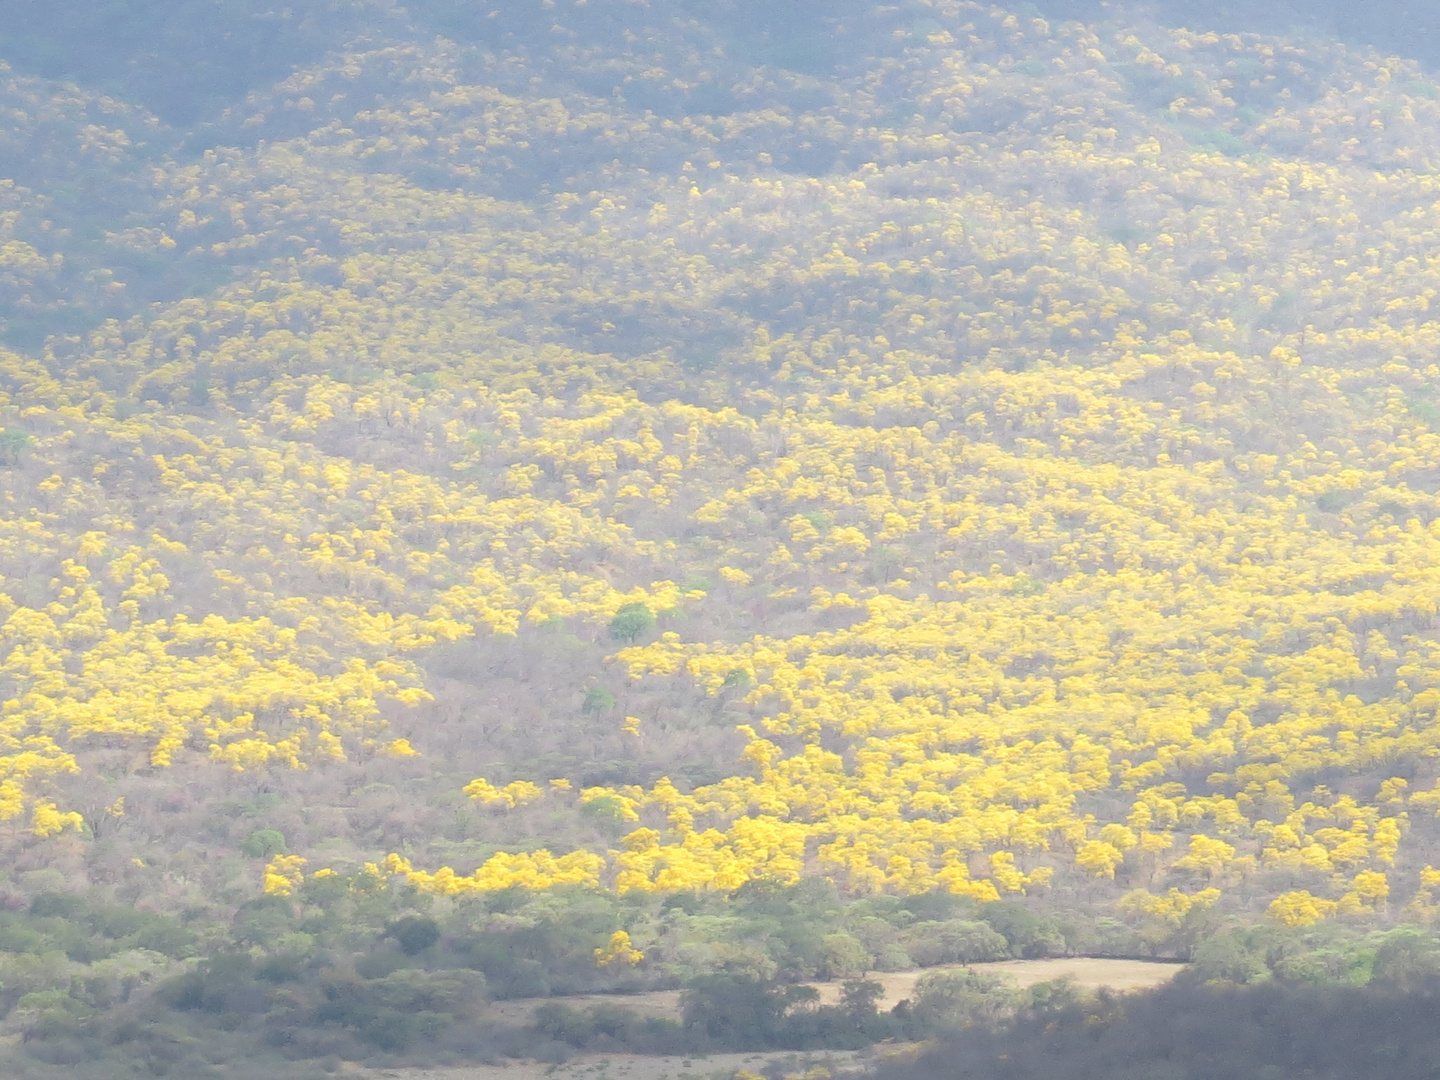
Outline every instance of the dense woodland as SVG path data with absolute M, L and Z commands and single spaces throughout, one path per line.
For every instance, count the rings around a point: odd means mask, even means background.
M 1167 1010 L 1308 1009 L 1432 1011 L 1440 899 L 1440 214 L 1440 88 L 1418 23 L 1405 56 L 1388 5 L 1345 40 L 1274 11 L 1232 32 L 1215 13 L 951 2 L 785 4 L 541 0 L 486 4 L 113 4 L 65 26 L 26 0 L 0 43 L 0 523 L 0 1025 L 11 1075 L 306 1075 L 351 1061 L 447 1063 L 610 1049 L 690 1053 L 950 1038 L 976 1063 L 1017 1036 L 1043 1056 L 1100 1027 L 1123 1042 Z M 1063 985 L 1025 994 L 945 964 L 1065 954 L 1191 960 L 1176 989 L 1146 1004 L 1083 1001 Z M 530 1026 L 490 1019 L 495 999 L 686 987 L 683 1021 L 556 1005 Z M 867 973 L 937 967 L 903 1009 L 878 1012 Z M 818 1006 L 803 982 L 848 979 L 842 1004 Z M 1012 1059 L 996 1076 L 1041 1075 L 1040 1058 Z

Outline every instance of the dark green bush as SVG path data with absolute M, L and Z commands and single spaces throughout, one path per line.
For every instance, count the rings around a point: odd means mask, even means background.
M 391 924 L 387 931 L 387 935 L 395 940 L 407 956 L 413 956 L 426 950 L 438 941 L 441 933 L 439 925 L 435 920 L 426 916 L 405 916 Z

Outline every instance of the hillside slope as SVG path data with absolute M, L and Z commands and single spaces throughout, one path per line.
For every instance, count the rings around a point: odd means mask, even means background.
M 1333 916 L 1370 923 L 1433 911 L 1440 698 L 1440 368 L 1437 364 L 1440 88 L 1414 63 L 1311 41 L 1057 21 L 947 0 L 837 13 L 812 36 L 724 32 L 692 11 L 593 2 L 573 9 L 506 8 L 515 25 L 420 40 L 374 34 L 231 107 L 196 148 L 137 106 L 9 73 L 0 141 L 29 148 L 25 174 L 1 189 L 0 299 L 10 351 L 0 353 L 4 707 L 0 805 L 16 898 L 52 888 L 97 890 L 165 912 L 217 910 L 363 868 L 440 897 L 578 883 L 616 892 L 731 891 L 748 882 L 827 877 L 846 895 L 949 893 L 1084 907 L 1174 928 L 1193 907 L 1305 925 Z

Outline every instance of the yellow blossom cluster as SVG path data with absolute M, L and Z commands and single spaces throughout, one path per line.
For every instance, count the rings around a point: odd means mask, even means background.
M 497 853 L 469 875 L 460 875 L 447 866 L 433 873 L 414 870 L 407 859 L 391 853 L 381 864 L 366 863 L 365 870 L 377 878 L 398 877 L 422 892 L 445 896 L 452 896 L 514 888 L 541 890 L 567 885 L 600 886 L 604 859 L 590 852 L 578 851 L 556 857 L 544 849 L 528 853 Z
M 605 947 L 594 949 L 597 966 L 603 967 L 618 966 L 632 967 L 644 960 L 644 953 L 634 948 L 628 932 L 621 930 L 616 930 Z
M 468 63 L 446 42 L 358 51 L 296 76 L 295 91 L 324 102 L 303 134 L 155 167 L 160 215 L 125 244 L 228 262 L 237 272 L 224 286 L 0 357 L 0 635 L 0 815 L 43 837 L 81 824 L 50 790 L 98 749 L 131 749 L 156 770 L 199 756 L 241 770 L 335 760 L 361 749 L 428 768 L 436 657 L 462 647 L 486 657 L 559 626 L 613 645 L 613 681 L 738 731 L 739 760 L 716 782 L 585 786 L 569 801 L 615 830 L 595 851 L 497 853 L 470 874 L 419 871 L 395 855 L 372 871 L 439 894 L 578 883 L 628 890 L 715 889 L 824 874 L 852 892 L 950 890 L 987 901 L 1048 886 L 1127 892 L 1127 911 L 1175 923 L 1263 869 L 1310 884 L 1272 899 L 1271 917 L 1290 926 L 1378 908 L 1418 871 L 1412 836 L 1440 816 L 1440 496 L 1439 163 L 1440 93 L 1414 64 L 1339 49 L 1145 27 L 1112 35 L 974 4 L 933 0 L 931 31 L 911 35 L 822 109 L 765 107 L 674 121 L 578 95 L 533 98 L 467 82 Z M 489 827 L 521 819 L 570 785 L 537 776 L 464 786 Z M 1 280 L 30 296 L 56 274 L 54 258 L 0 211 Z M 630 749 L 655 745 L 669 723 L 627 699 L 620 728 Z M 538 147 L 575 167 L 560 191 L 522 172 Z M 656 29 L 659 77 L 680 79 L 691 57 Z M 359 80 L 392 92 L 359 112 L 337 88 Z M 605 629 L 634 604 L 661 620 L 628 636 Z M 405 740 L 384 736 L 386 708 L 418 718 Z M 118 134 L 89 133 L 84 152 L 110 160 Z M 295 867 L 275 861 L 265 888 L 286 895 Z
M 300 856 L 280 854 L 273 857 L 265 866 L 263 878 L 263 892 L 267 895 L 286 897 L 292 896 L 295 889 L 304 882 L 304 867 L 308 860 Z M 325 873 L 322 869 L 316 876 Z
M 383 727 L 379 701 L 416 702 L 426 698 L 413 667 L 354 656 L 339 665 L 303 637 L 304 627 L 285 626 L 268 618 L 227 618 L 213 613 L 195 621 L 182 614 L 146 621 L 130 597 L 111 608 L 95 579 L 103 575 L 127 585 L 136 561 L 132 551 L 107 561 L 97 533 L 81 543 L 77 559 L 66 559 L 51 603 L 27 608 L 0 594 L 0 674 L 5 696 L 0 708 L 0 819 L 16 818 L 33 801 L 34 832 L 42 837 L 82 823 L 35 794 L 46 779 L 77 770 L 76 756 L 94 748 L 133 747 L 151 767 L 168 767 L 184 748 L 206 751 L 210 759 L 240 771 L 278 762 L 299 769 L 310 759 L 344 758 L 346 736 L 366 737 Z

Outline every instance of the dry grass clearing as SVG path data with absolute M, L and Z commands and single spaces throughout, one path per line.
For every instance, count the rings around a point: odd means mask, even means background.
M 786 1052 L 676 1056 L 653 1056 L 626 1054 L 584 1055 L 559 1066 L 524 1060 L 440 1069 L 356 1070 L 350 1075 L 399 1080 L 727 1080 L 740 1070 L 758 1072 L 778 1062 L 788 1074 L 801 1074 L 818 1065 L 834 1070 L 856 1064 L 871 1053 L 823 1052 Z M 973 965 L 973 969 L 1003 975 L 1021 987 L 1068 976 L 1085 989 L 1139 990 L 1158 986 L 1172 979 L 1183 965 L 1150 961 L 1093 958 L 1006 961 Z M 581 1010 L 602 1002 L 625 1006 L 644 1016 L 680 1018 L 680 992 L 672 990 L 630 995 L 589 995 L 496 1002 L 489 1015 L 508 1023 L 524 1023 L 541 1004 L 556 1001 Z M 917 980 L 932 968 L 871 975 L 886 989 L 879 1006 L 885 1010 L 912 994 Z M 839 1000 L 840 983 L 815 983 L 824 1004 Z
M 1023 987 L 1069 975 L 1083 989 L 1135 990 L 1158 986 L 1170 980 L 1183 965 L 1164 962 L 1100 958 L 1065 958 L 1004 961 L 972 965 L 974 970 L 1003 975 Z M 513 1024 L 527 1023 L 536 1008 L 547 1003 L 560 1003 L 582 1010 L 599 1003 L 620 1005 L 641 1015 L 675 1019 L 680 1018 L 680 990 L 667 990 L 628 995 L 583 995 L 503 1001 L 492 1004 L 489 1015 L 497 1021 Z M 885 992 L 878 1005 L 883 1011 L 912 995 L 916 981 L 928 971 L 955 969 L 951 968 L 928 968 L 868 975 L 883 985 Z M 810 983 L 819 991 L 824 1005 L 839 1001 L 841 982 Z
M 1152 988 L 1169 981 L 1184 965 L 1151 961 L 1099 958 L 1061 958 L 1057 959 L 1018 960 L 969 965 L 973 970 L 1002 975 L 1022 987 L 1068 976 L 1084 989 L 1108 988 L 1121 991 Z M 919 969 L 887 973 L 875 973 L 870 976 L 886 989 L 878 1006 L 883 1010 L 891 1008 L 902 999 L 910 997 L 919 978 L 929 971 L 956 969 L 952 967 Z M 841 983 L 816 983 L 823 1004 L 839 1001 Z

